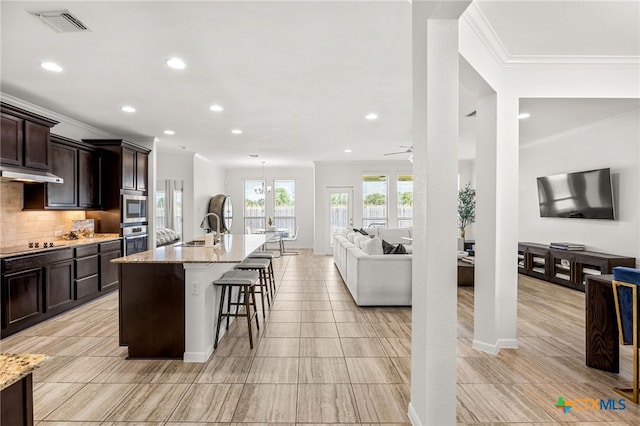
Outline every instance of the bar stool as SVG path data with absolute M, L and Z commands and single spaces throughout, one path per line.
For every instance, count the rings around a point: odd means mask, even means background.
M 247 258 L 242 262 L 234 267 L 235 270 L 244 271 L 256 271 L 259 275 L 260 292 L 262 304 L 263 318 L 266 318 L 264 303 L 264 296 L 266 295 L 268 306 L 270 307 L 269 285 L 267 281 L 268 278 L 270 282 L 270 276 L 268 273 L 268 268 L 270 263 L 270 259 L 252 258 Z M 256 289 L 255 292 L 259 292 Z
M 270 260 L 268 271 L 270 276 L 271 290 L 272 300 L 275 295 L 275 278 L 273 266 L 273 258 L 277 257 L 275 252 L 271 251 L 257 251 L 250 254 L 247 258 L 261 258 Z
M 255 296 L 255 286 L 259 281 L 259 273 L 255 271 L 238 271 L 235 270 L 227 272 L 219 279 L 212 283 L 221 289 L 220 300 L 216 330 L 214 344 L 214 349 L 217 348 L 220 328 L 223 317 L 227 317 L 226 330 L 228 330 L 230 317 L 247 317 L 248 332 L 250 343 L 250 348 L 253 348 L 251 324 L 251 319 L 255 316 L 256 326 L 259 331 L 259 324 Z M 236 302 L 231 302 L 233 287 L 239 287 L 239 294 Z M 227 311 L 223 313 L 225 294 L 227 295 Z M 245 306 L 245 311 L 244 315 L 238 312 L 238 306 Z M 236 306 L 235 314 L 231 312 L 231 305 Z M 251 313 L 251 304 L 253 307 L 253 313 Z M 242 302 L 239 301 L 242 295 Z

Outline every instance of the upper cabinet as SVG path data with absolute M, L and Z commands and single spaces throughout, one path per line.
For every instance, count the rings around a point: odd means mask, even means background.
M 0 110 L 1 120 L 0 127 L 1 131 L 0 160 L 2 164 L 34 169 L 51 170 L 50 135 L 50 128 L 59 123 L 58 122 L 13 106 L 5 103 L 0 103 Z
M 91 145 L 55 135 L 51 135 L 50 151 L 51 155 L 51 172 L 65 179 L 62 184 L 52 183 L 32 184 L 24 185 L 24 209 L 97 209 L 101 207 L 100 190 L 100 152 Z
M 148 171 L 148 158 L 149 150 L 124 140 L 84 140 L 104 150 L 108 155 L 105 156 L 104 176 L 107 181 L 111 180 L 121 190 L 141 192 L 146 193 L 147 189 Z M 115 174 L 116 169 L 120 172 Z

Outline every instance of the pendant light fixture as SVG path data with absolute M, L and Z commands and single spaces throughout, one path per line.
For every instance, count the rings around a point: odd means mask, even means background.
M 267 185 L 265 189 L 266 182 L 265 175 L 265 161 L 261 161 L 263 170 L 263 176 L 262 183 L 254 188 L 255 193 L 258 194 L 270 193 L 272 189 L 271 185 Z

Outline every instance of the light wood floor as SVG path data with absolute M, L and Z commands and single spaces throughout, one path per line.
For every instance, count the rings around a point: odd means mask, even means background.
M 224 423 L 406 423 L 409 397 L 411 312 L 409 308 L 357 308 L 328 256 L 314 256 L 303 250 L 300 256 L 288 256 L 277 260 L 278 294 L 253 350 L 249 350 L 245 321 L 235 322 L 208 363 L 198 364 L 169 361 L 125 360 L 127 350 L 118 346 L 117 292 L 1 341 L 1 352 L 28 352 L 49 354 L 51 359 L 34 373 L 34 411 L 38 425 L 114 425 L 119 424 L 188 425 Z M 473 289 L 459 288 L 458 331 L 458 383 L 457 414 L 459 424 L 511 424 L 640 425 L 640 408 L 628 402 L 626 411 L 571 411 L 566 414 L 554 407 L 557 398 L 619 399 L 610 388 L 628 382 L 631 376 L 630 350 L 623 350 L 621 375 L 612 375 L 587 368 L 584 364 L 584 294 L 521 276 L 519 284 L 518 350 L 504 350 L 496 357 L 471 349 L 473 330 Z

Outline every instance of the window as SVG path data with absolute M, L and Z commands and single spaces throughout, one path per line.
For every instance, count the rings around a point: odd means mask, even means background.
M 182 215 L 183 185 L 181 180 L 157 180 L 157 189 L 155 195 L 155 228 L 168 228 L 172 229 L 182 236 Z
M 381 175 L 370 175 L 368 176 L 363 176 L 363 210 L 362 225 L 364 228 L 369 227 L 387 227 L 387 176 Z
M 295 210 L 295 180 L 274 180 L 274 226 L 278 229 L 288 229 L 290 234 L 294 233 L 296 229 Z
M 244 215 L 245 229 L 247 233 L 255 233 L 255 229 L 265 229 L 265 195 L 263 191 L 256 191 L 256 188 L 262 188 L 264 184 L 263 180 L 245 180 L 244 185 Z
M 397 175 L 397 213 L 398 227 L 403 228 L 410 227 L 412 226 L 413 194 L 413 179 L 412 175 Z

